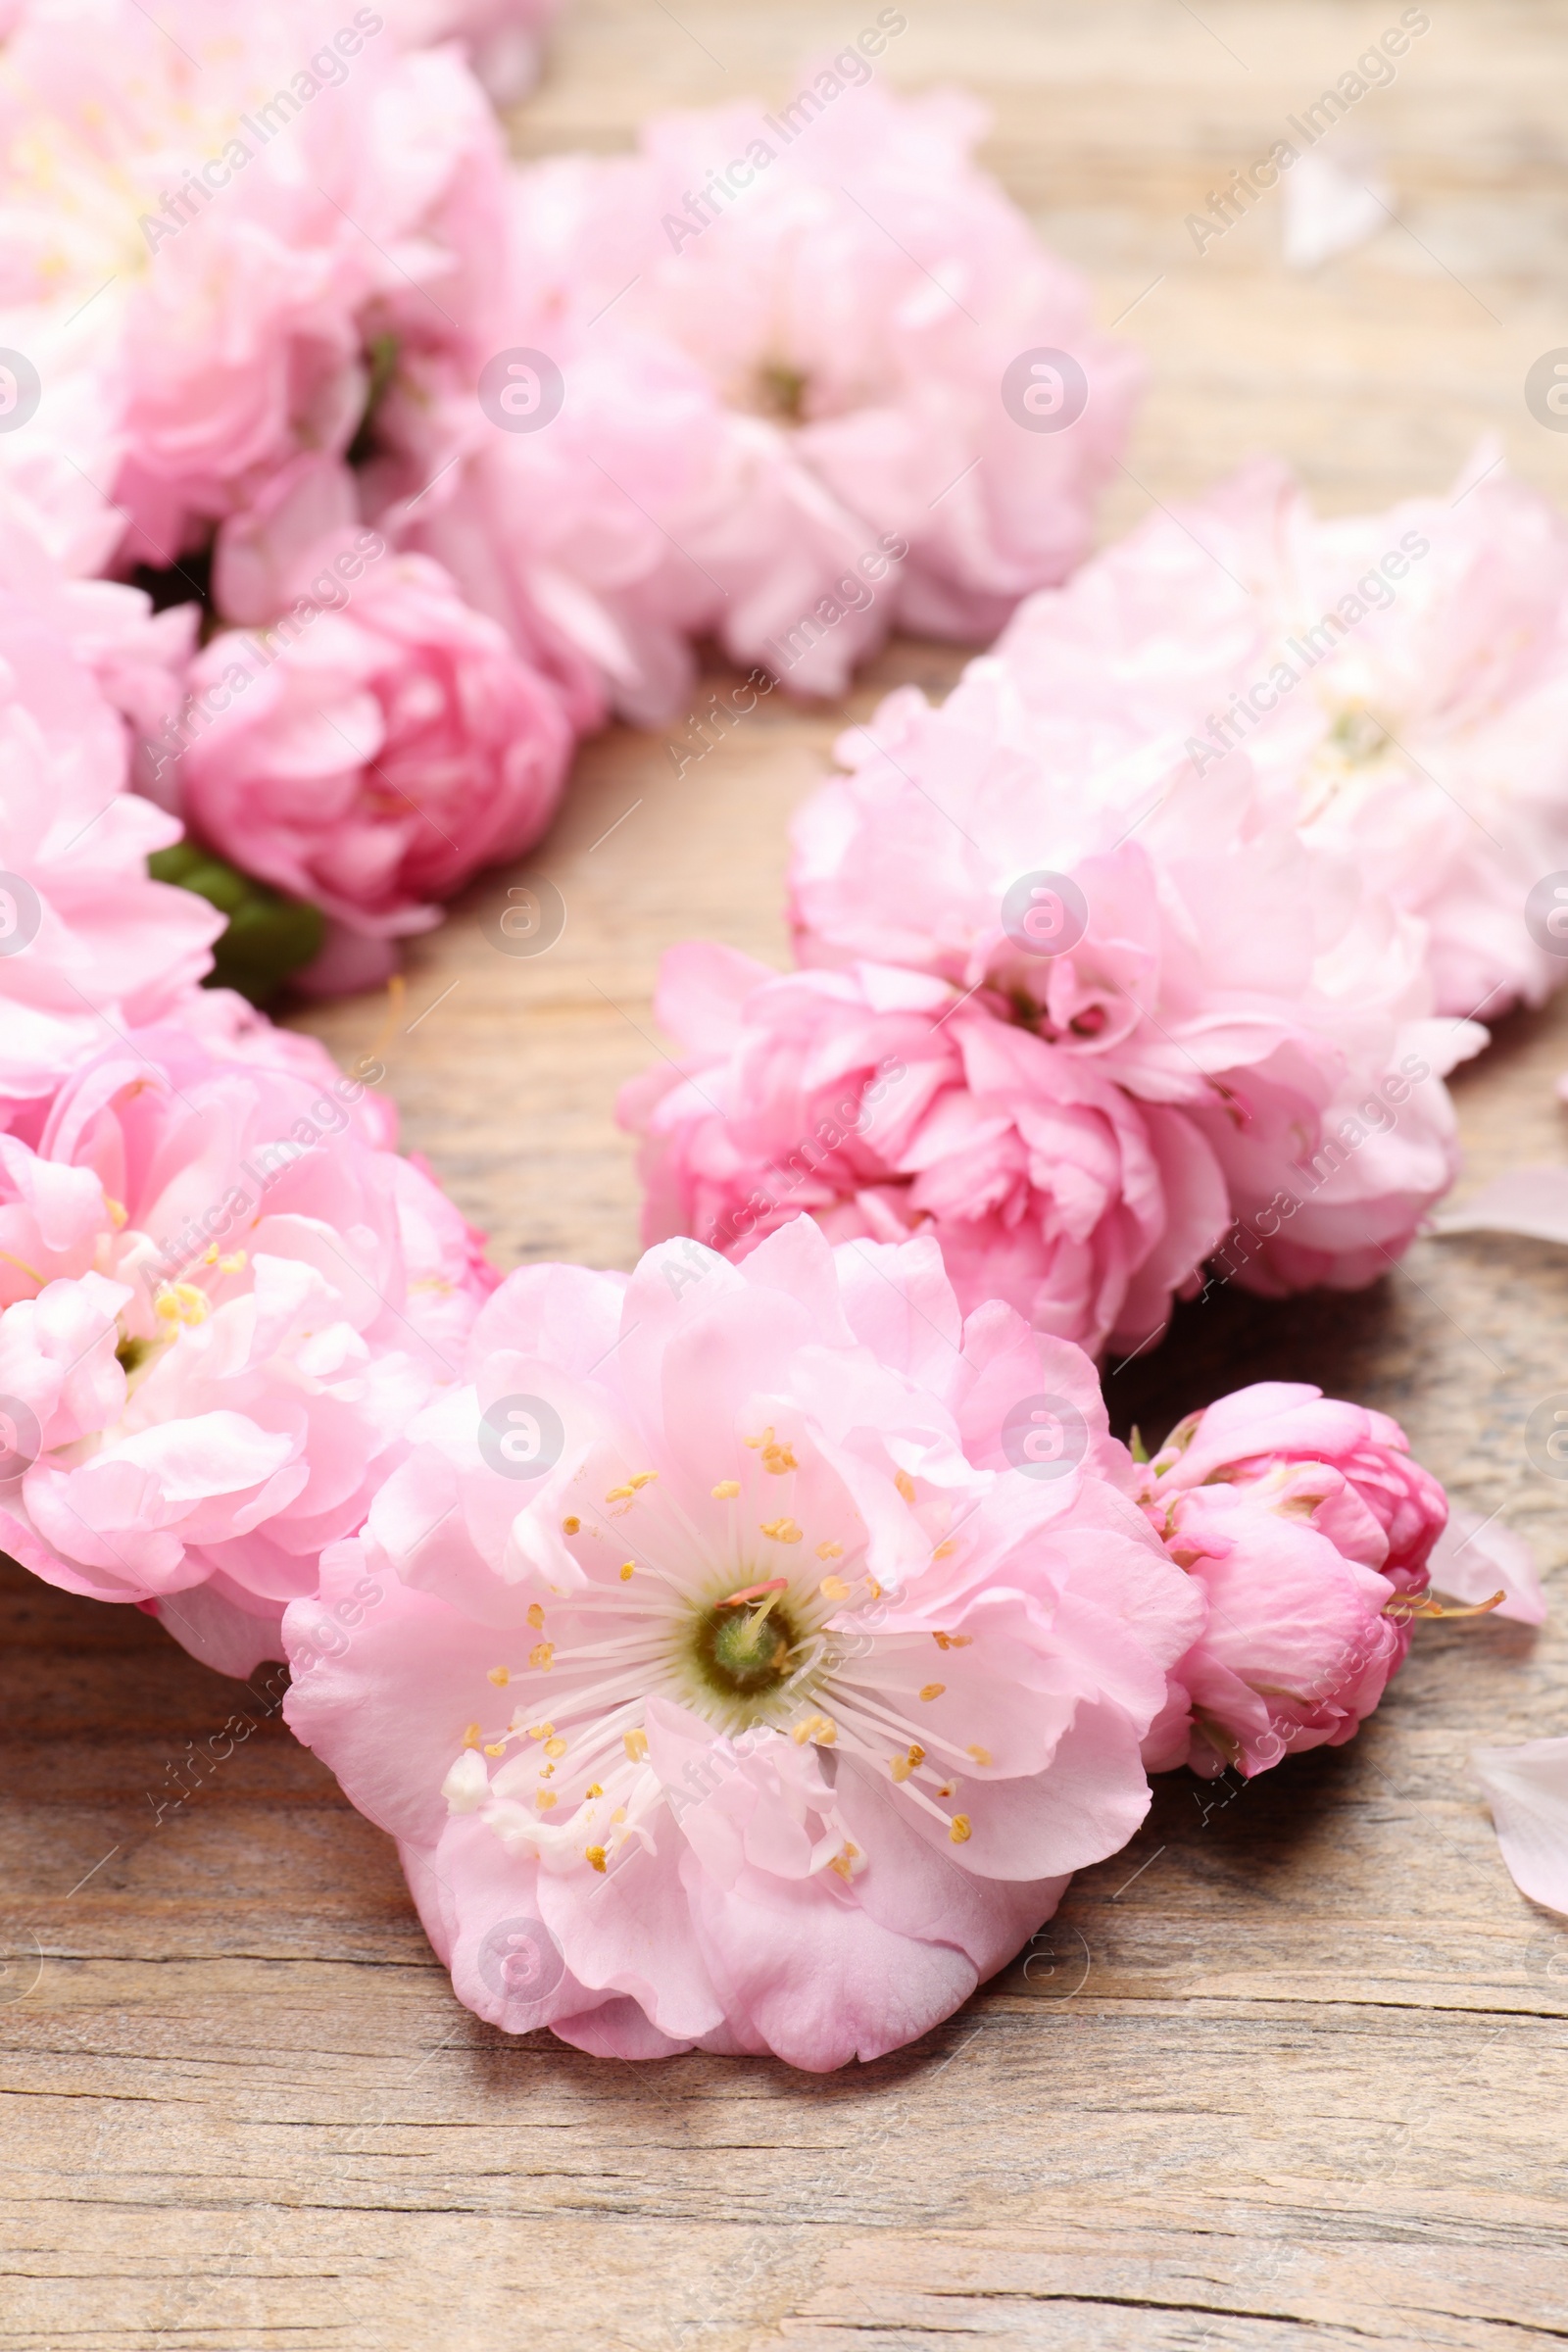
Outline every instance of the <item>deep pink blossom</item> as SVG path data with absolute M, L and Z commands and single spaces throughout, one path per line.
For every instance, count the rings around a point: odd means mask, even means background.
M 1200 1599 L 1124 1492 L 1091 1365 L 995 1302 L 963 1321 L 931 1244 L 830 1247 L 800 1219 L 735 1267 L 688 1242 L 651 1251 L 632 1278 L 557 1265 L 514 1273 L 482 1312 L 469 1348 L 470 1386 L 422 1416 L 413 1455 L 377 1495 L 367 1536 L 328 1560 L 319 1600 L 290 1608 L 288 1720 L 370 1817 L 395 1836 L 427 1931 L 467 2005 L 513 2032 L 546 2024 L 582 2049 L 639 2059 L 696 2046 L 822 2070 L 898 2047 L 948 2015 L 1052 1913 L 1069 1871 L 1123 1844 L 1149 1803 L 1138 1745 L 1200 1618 Z M 1046 1475 L 1009 1446 L 1010 1416 L 1046 1400 L 1062 1434 Z
M 1408 1651 L 1412 1605 L 1426 1592 L 1433 1549 L 1448 1516 L 1441 1484 L 1411 1458 L 1404 1433 L 1388 1417 L 1298 1384 L 1264 1383 L 1236 1393 L 1183 1421 L 1138 1477 L 1143 1506 L 1174 1560 L 1191 1574 L 1206 1597 L 1207 1621 L 1200 1638 L 1173 1670 L 1168 1704 L 1145 1750 L 1152 1770 L 1184 1762 L 1212 1775 L 1230 1764 L 1247 1776 L 1268 1768 L 1288 1752 L 1348 1741 L 1377 1703 Z
M 808 1211 L 834 1240 L 933 1235 L 965 1312 L 1000 1297 L 1035 1327 L 1098 1350 L 1113 1338 L 1136 1347 L 1163 1328 L 1175 1290 L 1188 1286 L 1228 1224 L 1224 1180 L 1209 1145 L 1182 1108 L 1138 1102 L 1095 1068 L 930 976 L 874 964 L 781 975 L 729 950 L 693 944 L 669 952 L 663 962 L 657 1014 L 681 1051 L 680 1069 L 662 1062 L 622 1095 L 621 1120 L 644 1133 L 645 1240 L 686 1232 L 737 1258 L 782 1222 Z
M 439 906 L 481 866 L 519 855 L 544 831 L 560 797 L 573 736 L 557 689 L 517 655 L 499 626 L 464 604 L 447 574 L 426 557 L 394 554 L 377 531 L 357 527 L 351 486 L 342 468 L 307 469 L 278 514 L 259 511 L 222 537 L 219 571 L 231 602 L 260 616 L 270 603 L 278 616 L 268 628 L 217 635 L 191 666 L 189 709 L 164 753 L 176 774 L 180 808 L 194 833 L 246 872 L 323 908 L 357 951 L 343 985 L 366 985 L 390 970 L 395 938 L 435 924 Z

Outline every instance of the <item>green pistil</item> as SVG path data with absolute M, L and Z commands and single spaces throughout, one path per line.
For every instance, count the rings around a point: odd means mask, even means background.
M 758 1609 L 745 1604 L 711 1608 L 697 1622 L 692 1655 L 699 1674 L 715 1694 L 725 1699 L 772 1694 L 788 1681 L 798 1634 L 785 1611 L 770 1601 Z

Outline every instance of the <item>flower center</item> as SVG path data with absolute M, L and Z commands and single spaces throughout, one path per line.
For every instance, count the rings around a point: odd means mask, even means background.
M 691 1658 L 703 1682 L 722 1700 L 772 1694 L 790 1679 L 799 1633 L 779 1594 L 770 1594 L 759 1604 L 724 1602 L 704 1612 L 696 1621 L 691 1642 Z

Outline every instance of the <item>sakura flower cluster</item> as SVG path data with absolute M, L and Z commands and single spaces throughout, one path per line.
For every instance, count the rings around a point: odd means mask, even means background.
M 1006 654 L 976 661 L 941 710 L 904 688 L 838 746 L 846 770 L 808 802 L 796 820 L 790 896 L 802 970 L 783 977 L 720 950 L 678 948 L 667 957 L 657 1010 L 682 1056 L 626 1090 L 621 1117 L 645 1135 L 646 1239 L 684 1231 L 736 1254 L 782 1217 L 808 1210 L 837 1238 L 933 1232 L 965 1304 L 1004 1297 L 1036 1326 L 1096 1349 L 1149 1345 L 1211 1259 L 1217 1276 L 1277 1297 L 1315 1284 L 1355 1289 L 1395 1263 L 1458 1166 L 1445 1071 L 1485 1041 L 1475 1024 L 1435 1019 L 1423 923 L 1364 883 L 1355 862 L 1282 816 L 1244 752 L 1199 769 L 1170 724 L 1154 730 L 1084 662 L 1074 691 L 1048 702 Z
M 963 1316 L 933 1241 L 838 1245 L 798 1217 L 735 1266 L 689 1242 L 661 1245 L 629 1278 L 549 1266 L 514 1273 L 479 1311 L 463 1385 L 427 1407 L 359 1538 L 326 1553 L 319 1595 L 288 1607 L 289 1722 L 398 1846 L 423 1921 L 462 2000 L 509 2032 L 547 2026 L 582 2049 L 632 2060 L 697 2047 L 819 2070 L 882 2054 L 941 2020 L 1052 1915 L 1071 1872 L 1125 1844 L 1151 1802 L 1147 1773 L 1194 1756 L 1258 1771 L 1293 1749 L 1349 1737 L 1405 1654 L 1404 1595 L 1419 1595 L 1446 1501 L 1388 1420 L 1299 1390 L 1252 1390 L 1194 1420 L 1144 1469 L 1111 1438 L 1091 1361 L 994 1300 Z
M 550 0 L 394 0 L 325 16 L 310 1 L 173 0 L 157 22 L 133 0 L 24 0 L 0 56 L 0 347 L 14 356 L 0 445 L 0 576 L 13 511 L 64 583 L 141 575 L 163 608 L 159 662 L 118 673 L 140 784 L 209 852 L 328 919 L 324 944 L 298 980 L 317 993 L 371 984 L 477 867 L 523 854 L 550 822 L 577 735 L 608 711 L 667 717 L 687 691 L 695 638 L 711 637 L 808 693 L 833 692 L 895 622 L 984 638 L 1030 589 L 1061 579 L 1088 546 L 1094 496 L 1123 438 L 1138 366 L 1090 326 L 1087 293 L 969 158 L 982 120 L 956 96 L 896 101 L 872 77 L 906 20 L 892 8 L 771 118 L 746 107 L 654 122 L 636 158 L 511 165 L 492 107 L 526 88 Z M 1007 408 L 1004 376 L 1031 353 L 1061 415 Z

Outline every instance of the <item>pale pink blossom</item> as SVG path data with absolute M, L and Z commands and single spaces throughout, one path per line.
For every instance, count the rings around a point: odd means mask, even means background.
M 983 641 L 1030 589 L 1064 577 L 1089 545 L 1095 498 L 1123 441 L 1141 371 L 1133 352 L 1093 328 L 1086 284 L 1045 250 L 1021 214 L 971 159 L 984 114 L 955 92 L 901 98 L 871 83 L 872 65 L 857 48 L 809 74 L 804 97 L 769 117 L 753 104 L 654 119 L 634 158 L 551 160 L 519 174 L 509 345 L 539 348 L 564 369 L 568 394 L 559 421 L 536 433 L 498 433 L 487 463 L 521 516 L 533 483 L 545 481 L 547 549 L 518 549 L 471 475 L 451 491 L 470 541 L 493 537 L 490 568 L 514 575 L 541 561 L 548 614 L 596 661 L 617 701 L 643 717 L 670 715 L 691 676 L 685 638 L 710 633 L 740 663 L 763 665 L 805 694 L 841 693 L 853 666 L 897 627 Z M 1003 398 L 1005 371 L 1037 351 L 1063 351 L 1086 372 L 1088 405 L 1064 430 L 1035 431 Z M 586 400 L 613 422 L 614 440 L 592 443 L 599 473 L 579 461 L 568 417 Z M 434 546 L 480 603 L 481 547 L 463 560 L 444 537 Z M 581 550 L 564 525 L 573 503 L 590 520 Z M 619 368 L 621 394 L 596 381 Z M 440 529 L 433 497 L 420 528 Z
M 1423 921 L 1438 1012 L 1496 1016 L 1516 998 L 1540 1004 L 1568 969 L 1526 911 L 1533 886 L 1568 865 L 1568 529 L 1552 503 L 1507 474 L 1496 452 L 1482 448 L 1446 495 L 1408 500 L 1383 514 L 1320 519 L 1283 465 L 1259 460 L 1196 502 L 1155 515 L 1092 561 L 1065 586 L 1023 606 L 995 650 L 1035 710 L 1048 719 L 1062 708 L 1120 715 L 1150 734 L 1175 732 L 1200 771 L 1244 746 L 1271 813 L 1357 867 L 1368 890 Z
M 1513 1745 L 1477 1747 L 1471 1754 L 1472 1769 L 1489 1800 L 1503 1860 L 1519 1890 L 1531 1900 L 1558 1913 L 1568 1913 L 1568 1738 L 1555 1737 Z
M 1052 1913 L 1070 1871 L 1124 1844 L 1150 1801 L 1138 1745 L 1200 1616 L 1197 1587 L 1171 1565 L 1127 1493 L 1090 1363 L 993 1302 L 963 1321 L 932 1245 L 830 1247 L 800 1219 L 735 1267 L 688 1241 L 651 1251 L 631 1278 L 556 1265 L 515 1272 L 483 1310 L 470 1345 L 470 1386 L 422 1416 L 411 1457 L 378 1494 L 366 1537 L 327 1561 L 319 1599 L 289 1610 L 290 1724 L 399 1846 L 425 1926 L 464 2002 L 511 2032 L 546 2025 L 584 2050 L 645 2059 L 695 2046 L 823 2070 L 899 2047 L 946 2017 Z M 1042 1477 L 1009 1447 L 1010 1415 L 1051 1398 L 1061 1443 Z
M 329 468 L 326 483 L 304 483 L 318 524 L 338 497 L 338 520 L 293 549 L 281 529 L 270 536 L 253 516 L 245 536 L 223 536 L 219 564 L 231 598 L 258 612 L 271 600 L 280 617 L 262 630 L 218 634 L 191 665 L 189 708 L 164 754 L 176 770 L 180 808 L 194 834 L 244 871 L 324 909 L 343 938 L 331 956 L 341 985 L 368 985 L 392 968 L 395 939 L 437 923 L 440 906 L 481 866 L 517 856 L 541 835 L 559 801 L 573 739 L 558 690 L 517 655 L 499 625 L 465 605 L 448 575 L 426 557 L 391 553 L 379 533 L 357 527 L 347 474 Z
M 80 655 L 96 648 L 101 671 L 122 656 L 133 669 L 147 645 L 144 602 L 130 591 L 80 583 L 28 596 L 0 589 L 0 1129 L 13 1122 L 17 1106 L 49 1096 L 69 1069 L 99 1049 L 127 1023 L 157 1021 L 187 1000 L 212 962 L 211 946 L 224 919 L 205 902 L 148 878 L 147 856 L 179 838 L 178 822 L 126 789 L 127 731 Z
M 270 1051 L 265 1030 L 240 1038 L 240 1058 L 220 1055 L 184 1026 L 133 1030 L 103 1050 L 0 1144 L 0 1382 L 8 1461 L 0 1497 L 0 1545 L 24 1565 L 70 1592 L 151 1603 L 177 1636 L 221 1664 L 233 1649 L 222 1628 L 274 1642 L 284 1602 L 315 1590 L 321 1546 L 358 1529 L 413 1415 L 440 1384 L 458 1377 L 467 1328 L 492 1283 L 463 1219 L 428 1177 L 389 1150 L 389 1114 L 305 1039 Z M 209 1584 L 198 1622 L 181 1611 L 179 1595 Z
M 538 77 L 542 36 L 560 10 L 563 0 L 385 0 L 392 33 L 403 46 L 416 49 L 456 38 L 464 45 L 477 75 L 496 104 L 507 107 L 526 96 Z
M 941 710 L 903 688 L 837 747 L 847 766 L 797 813 L 790 883 L 799 955 L 810 965 L 872 956 L 940 975 L 1144 1103 L 1180 1104 L 1223 1167 L 1238 1229 L 1236 1276 L 1275 1295 L 1320 1282 L 1349 1288 L 1371 1281 L 1400 1252 L 1457 1170 L 1457 1143 L 1443 1074 L 1486 1038 L 1477 1025 L 1434 1020 L 1422 924 L 1365 887 L 1348 856 L 1308 840 L 1272 805 L 1243 753 L 1198 768 L 1173 729 L 1107 690 L 1086 658 L 1076 689 L 1035 708 L 1015 667 L 990 657 L 973 662 Z
M 932 1235 L 965 1312 L 1000 1297 L 1036 1328 L 1098 1349 L 1112 1340 L 1137 1347 L 1164 1327 L 1174 1291 L 1187 1287 L 1229 1224 L 1222 1171 L 1200 1131 L 1180 1107 L 1136 1102 L 1084 1057 L 1069 1054 L 934 978 L 886 965 L 781 975 L 726 948 L 689 944 L 665 956 L 657 1003 L 658 1020 L 678 1045 L 679 1068 L 661 1062 L 622 1094 L 621 1121 L 644 1133 L 645 1241 L 685 1233 L 739 1258 L 779 1224 L 808 1211 L 834 1240 Z
M 307 0 L 245 9 L 232 0 L 170 0 L 155 19 L 131 0 L 34 0 L 0 59 L 0 331 L 49 384 L 73 387 L 64 408 L 49 390 L 38 422 L 69 429 L 68 450 L 95 487 L 132 518 L 121 560 L 171 565 L 301 449 L 347 450 L 377 389 L 376 433 L 437 464 L 490 346 L 486 260 L 499 232 L 504 152 L 490 107 L 454 48 L 402 53 L 375 9 L 347 7 L 328 19 Z
M 1448 1516 L 1442 1485 L 1411 1458 L 1403 1432 L 1390 1418 L 1298 1384 L 1265 1383 L 1236 1393 L 1183 1421 L 1138 1477 L 1142 1504 L 1173 1558 L 1202 1590 L 1208 1616 L 1200 1639 L 1172 1670 L 1168 1703 L 1145 1749 L 1152 1770 L 1186 1762 L 1211 1776 L 1230 1764 L 1246 1777 L 1267 1768 L 1289 1753 L 1351 1739 L 1409 1649 L 1411 1616 L 1428 1586 L 1430 1555 Z

